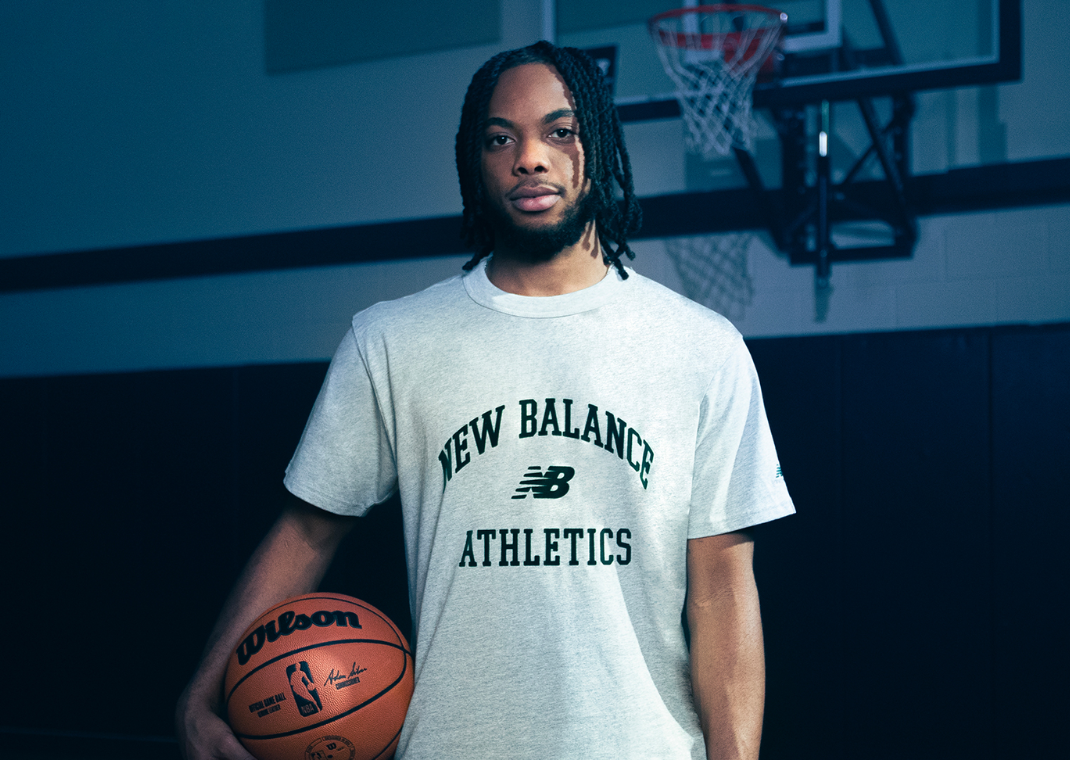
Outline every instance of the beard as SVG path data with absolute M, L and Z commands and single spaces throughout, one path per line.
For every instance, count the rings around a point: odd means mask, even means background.
M 502 209 L 490 203 L 485 204 L 495 238 L 495 251 L 499 248 L 533 263 L 550 261 L 565 248 L 578 243 L 590 222 L 595 218 L 597 211 L 592 193 L 588 190 L 567 210 L 560 221 L 550 227 L 534 228 L 520 226 Z

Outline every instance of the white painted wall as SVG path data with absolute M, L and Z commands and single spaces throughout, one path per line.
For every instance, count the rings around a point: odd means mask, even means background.
M 196 1 L 80 0 L 13 0 L 0 6 L 0 256 L 19 256 L 459 213 L 452 145 L 464 90 L 473 71 L 498 48 L 475 48 L 278 76 L 263 73 L 261 0 Z M 383 298 L 410 292 L 459 270 L 463 258 L 450 258 L 0 295 L 0 377 L 327 359 L 353 312 Z M 1070 205 L 926 219 L 913 261 L 836 266 L 827 321 L 816 321 L 811 269 L 791 267 L 758 238 L 747 254 L 755 296 L 736 323 L 745 335 L 758 336 L 1070 320 Z M 1070 153 L 1064 127 L 1070 120 L 1070 56 L 1052 28 L 1067 8 L 1062 0 L 1025 0 L 1025 82 L 998 87 L 1000 117 L 1007 126 L 1008 159 L 1019 160 Z M 969 163 L 972 90 L 935 94 L 923 103 L 914 130 L 915 159 L 929 169 Z M 679 191 L 686 186 L 679 120 L 627 126 L 640 195 Z M 503 45 L 510 48 L 536 40 L 541 30 L 541 0 L 503 0 Z M 660 241 L 638 243 L 636 269 L 679 289 L 680 281 Z

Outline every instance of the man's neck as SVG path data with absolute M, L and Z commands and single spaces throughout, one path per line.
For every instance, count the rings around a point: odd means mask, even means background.
M 518 295 L 546 297 L 575 292 L 595 285 L 606 276 L 608 265 L 604 263 L 594 224 L 590 223 L 579 242 L 563 249 L 551 259 L 535 262 L 505 250 L 496 250 L 487 265 L 487 275 L 492 284 L 504 291 Z

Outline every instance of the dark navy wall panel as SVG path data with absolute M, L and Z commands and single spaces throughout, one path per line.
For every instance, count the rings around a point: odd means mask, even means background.
M 305 424 L 326 373 L 327 364 L 319 363 L 251 366 L 234 369 L 232 393 L 234 409 L 234 449 L 232 466 L 235 473 L 233 511 L 235 542 L 231 558 L 237 573 L 277 516 L 285 500 L 286 492 L 282 482 L 285 469 L 298 443 Z
M 844 666 L 847 671 L 847 757 L 881 758 L 991 758 L 990 617 L 991 574 L 989 520 L 988 332 L 958 330 L 845 337 L 843 358 L 844 474 L 843 540 L 845 559 L 843 580 L 847 599 Z
M 767 662 L 767 704 L 761 755 L 767 760 L 830 760 L 841 757 L 844 713 L 843 650 L 843 571 L 841 470 L 840 341 L 837 337 L 820 337 L 803 341 L 793 338 L 752 341 L 748 344 L 761 380 L 768 416 L 786 481 L 798 514 L 760 527 L 755 532 L 755 570 L 761 598 Z
M 0 497 L 4 506 L 3 513 L 6 528 L 10 527 L 12 532 L 5 535 L 40 538 L 36 533 L 18 533 L 17 531 L 32 524 L 36 512 L 43 511 L 47 474 L 46 465 L 48 453 L 47 418 L 48 384 L 39 378 L 0 380 L 0 465 L 3 475 Z M 28 541 L 10 542 L 0 554 L 0 567 L 4 578 L 17 578 L 28 571 L 29 566 L 25 563 L 38 556 L 38 547 L 29 545 Z M 11 592 L 18 594 L 26 588 L 24 584 L 11 583 L 7 586 Z
M 22 532 L 36 549 L 21 578 L 36 591 L 55 590 L 43 609 L 35 603 L 28 608 L 43 611 L 59 606 L 67 623 L 43 625 L 24 639 L 22 660 L 45 666 L 39 674 L 79 663 L 98 672 L 110 670 L 121 653 L 123 678 L 143 682 L 153 677 L 153 664 L 139 652 L 136 662 L 127 658 L 119 640 L 133 642 L 151 630 L 141 619 L 147 607 L 143 581 L 145 542 L 151 542 L 135 512 L 144 499 L 139 436 L 141 423 L 140 376 L 129 375 L 54 379 L 48 382 L 48 402 L 44 414 L 47 442 L 46 478 L 34 501 L 21 516 L 26 520 Z M 72 729 L 129 732 L 148 718 L 143 701 L 93 696 L 62 714 L 62 724 Z M 17 700 L 7 715 L 18 725 L 45 726 L 56 717 L 38 709 L 32 700 Z
M 129 643 L 130 661 L 139 665 L 131 674 L 152 685 L 153 699 L 137 700 L 145 717 L 134 726 L 142 734 L 169 735 L 171 726 L 157 699 L 177 699 L 201 653 L 191 642 L 205 641 L 228 590 L 220 581 L 231 580 L 228 553 L 234 541 L 228 516 L 230 490 L 234 476 L 230 465 L 232 413 L 229 395 L 232 371 L 228 369 L 203 369 L 139 374 L 140 420 L 138 433 L 140 490 L 130 515 L 116 514 L 116 520 L 131 520 L 131 540 L 141 547 L 135 573 L 145 599 L 139 610 L 147 635 L 138 636 Z M 113 463 L 113 476 L 119 481 L 128 469 L 122 461 Z M 111 545 L 109 551 L 124 549 Z
M 799 514 L 756 529 L 756 566 L 766 626 L 768 693 L 763 759 L 834 759 L 905 757 L 1035 758 L 1056 756 L 1067 681 L 1064 537 L 1069 529 L 1064 469 L 1070 451 L 1070 325 L 750 340 L 782 466 Z M 221 601 L 285 497 L 280 481 L 327 368 L 325 363 L 69 377 L 0 380 L 0 455 L 5 551 L 0 554 L 10 612 L 0 644 L 28 665 L 31 678 L 61 671 L 77 697 L 70 708 L 45 714 L 11 688 L 0 695 L 0 756 L 24 756 L 41 742 L 9 730 L 86 731 L 98 739 L 62 739 L 69 755 L 118 756 L 104 735 L 169 735 L 174 700 L 197 659 Z M 366 599 L 409 628 L 399 507 L 395 499 L 374 509 L 345 543 L 322 586 Z M 160 745 L 133 738 L 128 756 L 160 757 Z M 137 698 L 111 696 L 114 682 L 137 685 Z
M 221 395 L 227 370 L 53 378 L 36 381 L 5 381 L 1 386 L 7 412 L 22 403 L 24 409 L 4 420 L 4 442 L 27 440 L 27 450 L 3 462 L 5 484 L 22 481 L 22 486 L 5 490 L 5 534 L 18 538 L 5 544 L 5 580 L 20 608 L 40 625 L 18 628 L 20 657 L 37 679 L 62 678 L 79 685 L 70 709 L 43 712 L 38 701 L 5 697 L 4 724 L 16 726 L 117 733 L 169 733 L 170 719 L 157 702 L 177 694 L 192 665 L 185 642 L 206 636 L 206 617 L 221 603 L 216 557 L 225 556 L 230 537 L 218 520 L 229 472 L 226 463 L 227 402 Z M 138 686 L 138 690 L 112 689 L 117 682 Z M 34 478 L 32 487 L 22 476 L 24 472 Z
M 997 331 L 993 337 L 994 531 L 995 703 L 996 757 L 1051 758 L 1066 753 L 1067 686 L 1070 682 L 1070 615 L 1067 610 L 1070 587 L 1066 542 L 1070 532 L 1070 463 L 1070 325 L 1050 328 L 1021 328 Z

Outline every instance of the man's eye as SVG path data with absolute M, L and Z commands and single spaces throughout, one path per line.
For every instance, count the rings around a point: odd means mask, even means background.
M 574 134 L 571 129 L 565 128 L 560 128 L 553 131 L 554 136 L 560 139 L 565 139 Z
M 505 135 L 500 134 L 489 137 L 488 144 L 496 147 L 506 145 L 509 141 L 509 137 Z

